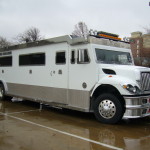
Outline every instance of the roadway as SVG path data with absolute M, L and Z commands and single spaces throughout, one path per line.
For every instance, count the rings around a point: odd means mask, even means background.
M 121 149 L 130 150 L 134 149 L 139 150 L 149 150 L 150 146 L 150 118 L 123 120 L 118 124 L 114 125 L 108 125 L 97 122 L 93 114 L 74 111 L 62 109 L 51 108 L 44 105 L 42 109 L 40 109 L 40 104 L 26 101 L 13 102 L 9 100 L 5 100 L 0 102 L 0 150 L 64 150 L 123 150 Z

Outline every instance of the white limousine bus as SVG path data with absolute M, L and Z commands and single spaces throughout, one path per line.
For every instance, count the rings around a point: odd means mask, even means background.
M 16 97 L 47 104 L 54 106 L 86 112 L 93 112 L 98 120 L 99 122 L 115 124 L 123 118 L 136 118 L 150 116 L 150 68 L 134 66 L 134 64 L 130 48 L 130 44 L 120 40 L 117 35 L 103 32 L 98 32 L 97 35 L 87 37 L 87 39 L 79 37 L 75 37 L 67 35 L 34 42 L 11 46 L 0 50 L 0 99 L 4 99 L 5 96 L 9 96 Z

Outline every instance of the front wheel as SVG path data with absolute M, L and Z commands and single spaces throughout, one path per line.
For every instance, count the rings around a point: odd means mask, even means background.
M 95 116 L 97 119 L 99 121 L 103 123 L 112 124 L 114 124 L 120 121 L 121 120 L 124 113 L 124 107 L 123 105 L 116 96 L 115 96 L 112 94 L 106 93 L 101 95 L 95 100 L 94 105 L 94 112 Z
M 1 83 L 0 85 L 0 100 L 3 100 L 4 99 L 5 89 L 4 91 L 4 87 Z

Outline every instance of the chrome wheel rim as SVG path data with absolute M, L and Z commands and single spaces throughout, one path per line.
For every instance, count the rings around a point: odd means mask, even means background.
M 99 106 L 98 110 L 99 108 L 99 112 L 102 117 L 108 119 L 112 118 L 115 114 L 116 112 L 116 107 L 114 103 L 110 100 L 104 100 L 100 102 Z

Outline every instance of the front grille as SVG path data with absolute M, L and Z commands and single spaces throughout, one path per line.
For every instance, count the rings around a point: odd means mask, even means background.
M 142 72 L 141 75 L 141 87 L 143 91 L 150 91 L 150 72 Z

